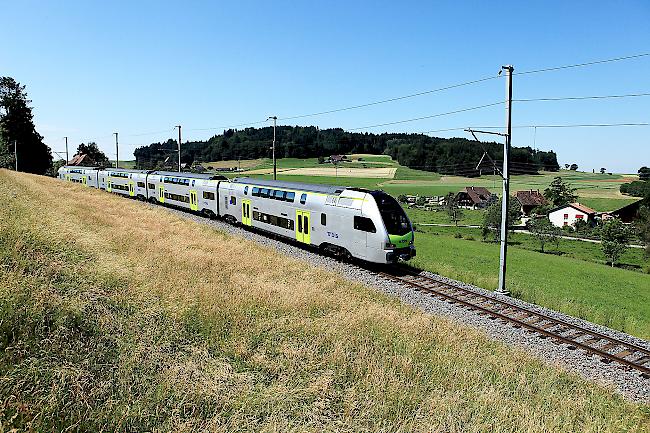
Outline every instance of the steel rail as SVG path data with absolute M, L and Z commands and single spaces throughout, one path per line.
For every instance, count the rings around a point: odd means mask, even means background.
M 382 271 L 377 272 L 380 276 L 424 291 L 481 312 L 540 334 L 545 337 L 550 337 L 572 347 L 581 349 L 590 354 L 596 354 L 608 362 L 613 361 L 639 371 L 644 378 L 650 378 L 650 367 L 645 366 L 650 363 L 650 350 L 632 343 L 626 342 L 618 339 L 533 310 L 462 287 L 438 281 L 409 270 L 399 270 L 407 274 L 402 276 Z M 601 343 L 605 339 L 605 343 L 595 347 L 586 343 Z M 607 351 L 619 347 L 614 354 Z M 634 354 L 634 360 L 626 359 Z M 557 326 L 562 329 L 553 331 Z

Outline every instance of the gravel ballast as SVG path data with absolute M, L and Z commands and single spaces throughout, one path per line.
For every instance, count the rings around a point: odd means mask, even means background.
M 272 248 L 282 253 L 308 262 L 313 265 L 331 272 L 335 272 L 345 278 L 365 285 L 397 298 L 428 313 L 441 316 L 482 329 L 489 337 L 515 347 L 529 351 L 548 364 L 560 367 L 602 385 L 612 388 L 630 400 L 646 403 L 650 402 L 650 379 L 644 379 L 637 370 L 628 370 L 618 363 L 603 363 L 600 357 L 593 355 L 589 356 L 581 350 L 571 350 L 567 344 L 558 344 L 555 339 L 539 337 L 539 335 L 478 313 L 415 290 L 410 286 L 386 279 L 371 271 L 357 265 L 341 262 L 289 243 L 281 242 L 270 237 L 228 224 L 220 220 L 213 220 L 179 210 L 168 208 L 161 208 L 181 216 L 212 227 L 230 234 L 243 237 Z M 650 342 L 571 316 L 513 298 L 504 297 L 511 303 L 612 337 L 650 349 Z M 456 285 L 499 299 L 503 296 L 475 286 L 427 272 L 421 274 L 441 282 Z

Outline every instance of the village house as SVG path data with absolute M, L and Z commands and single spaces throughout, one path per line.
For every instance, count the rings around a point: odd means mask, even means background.
M 633 222 L 638 216 L 642 202 L 642 200 L 638 200 L 638 201 L 631 203 L 616 210 L 602 213 L 601 216 L 602 220 L 605 221 L 612 218 L 618 218 L 624 223 L 628 224 Z
M 574 226 L 577 220 L 582 220 L 591 225 L 595 222 L 596 211 L 579 203 L 570 203 L 551 210 L 548 215 L 550 222 L 557 227 L 570 226 Z
M 469 209 L 479 209 L 484 208 L 496 200 L 496 195 L 492 194 L 487 188 L 470 186 L 472 187 L 466 187 L 456 194 L 456 201 L 459 207 Z
M 548 205 L 548 202 L 544 196 L 537 190 L 530 190 L 523 190 L 515 192 L 515 198 L 519 203 L 521 207 L 521 213 L 525 216 L 530 216 L 531 213 L 536 207 Z

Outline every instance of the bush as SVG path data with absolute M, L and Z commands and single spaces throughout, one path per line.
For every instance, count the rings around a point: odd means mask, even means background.
M 459 239 L 461 239 L 463 237 L 461 233 L 460 232 L 456 232 L 458 233 L 455 233 L 454 238 Z

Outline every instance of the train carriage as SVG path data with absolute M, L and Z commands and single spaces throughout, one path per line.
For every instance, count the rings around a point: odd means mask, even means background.
M 217 189 L 219 182 L 227 179 L 223 176 L 203 174 L 154 171 L 147 178 L 148 193 L 147 197 L 150 201 L 182 208 L 201 213 L 213 217 L 219 215 L 217 200 Z
M 149 171 L 141 170 L 113 168 L 108 168 L 99 172 L 100 184 L 100 188 L 105 189 L 106 191 L 143 200 L 147 197 L 146 179 Z
M 63 166 L 58 171 L 58 177 L 63 180 L 79 183 L 91 187 L 98 188 L 98 167 L 67 166 Z

